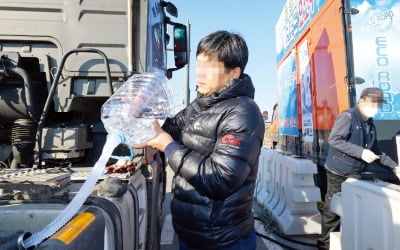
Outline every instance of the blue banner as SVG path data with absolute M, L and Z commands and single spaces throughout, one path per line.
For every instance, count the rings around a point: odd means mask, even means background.
M 301 97 L 302 122 L 302 137 L 303 141 L 308 142 L 313 142 L 313 129 L 314 131 L 313 122 L 313 114 L 312 116 L 313 110 L 312 104 L 311 85 L 311 75 L 310 66 L 309 53 L 307 45 L 309 40 L 304 40 L 298 48 L 299 68 L 300 75 Z
M 298 122 L 297 101 L 296 71 L 295 54 L 293 51 L 282 63 L 279 67 L 277 71 L 277 78 L 279 97 L 279 134 L 284 135 L 298 136 L 299 134 Z
M 310 22 L 322 7 L 325 4 L 326 0 L 287 0 L 282 11 L 275 28 L 276 39 L 277 61 L 278 63 L 284 57 L 291 48 L 300 35 L 305 29 Z
M 365 83 L 356 86 L 357 100 L 363 89 L 369 87 L 378 87 L 382 89 L 384 93 L 385 102 L 381 108 L 374 120 L 400 120 L 400 0 L 351 0 L 351 7 L 359 9 L 359 14 L 352 16 L 353 40 L 355 75 L 364 79 Z

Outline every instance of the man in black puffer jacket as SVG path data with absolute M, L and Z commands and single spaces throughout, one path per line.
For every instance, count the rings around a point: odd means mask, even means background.
M 197 62 L 196 74 L 198 91 L 198 96 L 189 106 L 174 117 L 167 119 L 162 130 L 156 121 L 154 123 L 157 133 L 156 137 L 148 141 L 146 145 L 165 152 L 169 165 L 175 173 L 173 184 L 173 197 L 171 208 L 174 229 L 179 238 L 180 249 L 256 249 L 256 241 L 252 212 L 253 194 L 257 172 L 258 160 L 264 132 L 264 123 L 259 109 L 253 99 L 255 90 L 249 76 L 243 73 L 248 57 L 247 45 L 241 36 L 225 31 L 217 31 L 206 36 L 199 43 L 196 54 Z

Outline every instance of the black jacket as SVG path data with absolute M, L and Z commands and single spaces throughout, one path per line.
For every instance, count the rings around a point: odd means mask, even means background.
M 327 158 L 325 165 L 327 169 L 336 174 L 344 176 L 351 174 L 359 175 L 363 170 L 367 163 L 362 160 L 361 156 L 363 149 L 369 149 L 377 155 L 380 155 L 380 164 L 392 168 L 398 165 L 394 161 L 381 150 L 377 143 L 376 129 L 371 119 L 367 120 L 363 119 L 358 107 L 354 107 L 341 113 L 337 118 L 329 137 L 329 145 L 330 145 Z
M 188 107 L 171 119 L 167 119 L 163 127 L 174 139 L 180 143 L 168 156 L 168 163 L 175 173 L 173 184 L 173 199 L 171 203 L 171 210 L 175 232 L 186 245 L 193 248 L 206 249 L 215 249 L 229 246 L 239 239 L 247 235 L 253 228 L 252 205 L 258 162 L 264 131 L 264 123 L 259 109 L 253 99 L 254 95 L 254 88 L 250 78 L 246 74 L 240 79 L 233 80 L 222 89 L 208 97 L 199 95 Z

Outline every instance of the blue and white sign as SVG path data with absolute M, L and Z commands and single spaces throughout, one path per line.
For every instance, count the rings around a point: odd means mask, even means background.
M 309 40 L 305 40 L 298 48 L 299 60 L 299 70 L 301 78 L 300 77 L 301 97 L 302 123 L 302 137 L 303 141 L 308 142 L 313 142 L 313 118 L 312 114 L 313 112 L 311 91 L 310 66 L 309 53 L 307 45 Z
M 377 120 L 400 120 L 400 0 L 351 0 L 351 7 L 356 8 L 360 11 L 359 14 L 352 16 L 355 75 L 364 79 L 365 83 L 356 86 L 357 100 L 365 87 L 378 87 L 383 90 L 386 103 L 382 105 L 381 110 L 374 119 Z
M 279 67 L 277 71 L 277 76 L 279 99 L 279 134 L 284 135 L 298 136 L 299 132 L 297 114 L 298 116 L 297 107 L 297 97 L 296 74 L 296 70 L 295 55 L 294 50 L 282 63 Z
M 277 58 L 277 62 L 280 62 L 282 59 L 292 47 L 295 41 L 305 29 L 312 19 L 318 12 L 322 7 L 325 4 L 326 0 L 287 0 L 282 11 L 275 28 L 276 40 Z

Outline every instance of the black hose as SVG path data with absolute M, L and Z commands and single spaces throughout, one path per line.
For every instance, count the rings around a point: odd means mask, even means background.
M 24 83 L 24 87 L 25 99 L 28 113 L 31 118 L 37 123 L 39 119 L 40 114 L 38 108 L 37 109 L 38 102 L 34 100 L 33 90 L 31 78 L 27 72 L 27 71 L 22 68 L 18 67 L 13 67 L 9 69 L 9 71 L 19 76 L 23 79 Z
M 318 245 L 317 244 L 309 243 L 293 239 L 291 239 L 284 235 L 278 232 L 272 232 L 272 233 L 280 238 L 281 238 L 287 241 L 291 242 L 295 244 L 298 244 L 306 246 L 314 247 L 318 247 Z M 263 223 L 263 220 L 257 217 L 254 217 L 254 220 L 257 220 Z
M 25 232 L 22 230 L 18 230 L 13 232 L 0 235 L 0 249 L 5 250 L 18 250 L 22 249 L 25 250 L 29 250 L 33 249 L 33 247 L 27 248 L 24 246 L 23 241 L 24 240 L 28 238 L 32 235 L 30 232 Z
M 259 233 L 256 229 L 256 235 L 257 235 L 268 240 L 281 246 L 289 250 L 298 250 L 296 249 L 284 244 L 284 243 L 278 241 L 266 235 Z
M 297 244 L 306 245 L 304 246 L 318 247 L 318 245 L 317 244 L 309 243 L 293 239 L 291 239 L 282 234 L 278 232 L 274 232 L 274 234 L 283 239 L 294 243 Z
M 9 73 L 16 75 L 22 78 L 23 82 L 23 92 L 25 96 L 25 104 L 27 108 L 27 112 L 30 118 L 36 122 L 34 123 L 38 123 L 40 115 L 40 111 L 38 107 L 38 103 L 39 104 L 35 98 L 35 91 L 32 85 L 32 81 L 30 76 L 26 70 L 20 67 L 13 65 L 8 65 L 6 68 L 6 73 L 4 74 L 5 73 L 0 74 L 0 80 L 1 80 L 6 77 L 9 77 Z
M 4 233 L 1 235 L 0 236 L 0 249 L 7 250 L 14 250 L 19 248 L 18 244 L 18 240 L 20 236 L 24 234 L 24 231 L 22 230 L 18 230 L 10 233 Z

